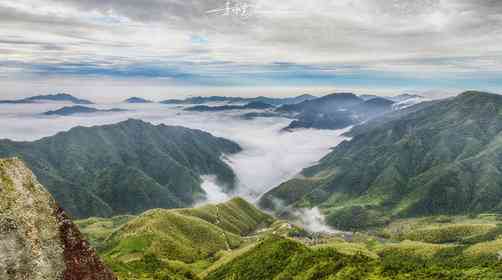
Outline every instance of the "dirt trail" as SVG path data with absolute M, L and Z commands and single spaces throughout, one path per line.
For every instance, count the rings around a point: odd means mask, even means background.
M 231 247 L 229 241 L 229 239 L 224 229 L 222 229 L 222 234 L 224 237 L 225 242 L 227 249 L 227 251 L 231 251 Z M 216 206 L 216 225 L 219 225 L 221 223 L 220 216 L 220 211 L 218 206 Z

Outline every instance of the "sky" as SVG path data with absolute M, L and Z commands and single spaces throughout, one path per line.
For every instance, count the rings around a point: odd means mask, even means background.
M 26 0 L 1 0 L 0 5 L 0 98 L 13 98 L 64 91 L 82 97 L 113 101 L 128 96 L 142 96 L 155 99 L 161 99 L 194 95 L 267 95 L 282 96 L 307 93 L 319 94 L 341 91 L 393 95 L 405 92 L 422 92 L 435 97 L 472 89 L 502 93 L 502 0 L 292 0 L 288 1 L 258 0 Z

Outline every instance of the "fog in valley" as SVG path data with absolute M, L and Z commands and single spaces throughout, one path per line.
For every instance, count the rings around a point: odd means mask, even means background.
M 345 139 L 341 134 L 348 130 L 313 130 L 307 129 L 288 132 L 280 131 L 292 120 L 284 118 L 259 118 L 252 120 L 246 120 L 239 117 L 248 111 L 206 112 L 193 112 L 183 111 L 183 106 L 167 105 L 155 103 L 149 104 L 129 104 L 123 103 L 91 106 L 100 109 L 120 108 L 130 110 L 125 112 L 112 112 L 74 115 L 70 116 L 43 116 L 44 112 L 61 108 L 69 105 L 58 103 L 40 103 L 38 104 L 0 104 L 0 137 L 18 141 L 32 141 L 64 131 L 76 126 L 91 126 L 116 123 L 131 118 L 141 119 L 154 124 L 178 125 L 209 132 L 216 136 L 223 137 L 237 142 L 244 150 L 240 153 L 225 156 L 225 161 L 232 167 L 238 178 L 238 185 L 236 191 L 231 194 L 223 193 L 210 173 L 203 177 L 202 187 L 207 193 L 208 202 L 221 202 L 233 196 L 241 196 L 251 201 L 255 201 L 265 192 L 299 173 L 302 169 L 315 163 L 325 155 L 335 146 Z

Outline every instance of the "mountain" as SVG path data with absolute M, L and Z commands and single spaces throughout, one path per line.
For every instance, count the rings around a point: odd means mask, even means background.
M 423 96 L 416 94 L 411 94 L 405 93 L 403 94 L 402 94 L 394 96 L 388 96 L 368 95 L 357 95 L 364 100 L 368 100 L 379 97 L 382 98 L 384 98 L 395 102 L 399 102 L 411 99 L 421 98 L 425 98 Z
M 499 279 L 502 268 L 498 254 L 502 248 L 500 215 L 488 214 L 466 217 L 452 217 L 442 216 L 426 218 L 400 220 L 367 233 L 326 233 L 310 232 L 285 221 L 274 219 L 239 197 L 225 203 L 211 204 L 189 209 L 154 209 L 137 216 L 119 216 L 111 218 L 91 218 L 76 222 L 90 240 L 94 240 L 100 254 L 105 261 L 121 279 L 143 279 L 147 280 L 162 279 L 219 279 L 306 279 L 313 280 L 326 279 L 420 279 L 424 280 L 443 279 Z
M 112 280 L 116 278 L 112 273 L 101 261 L 94 251 L 85 240 L 77 228 L 30 171 L 19 159 L 12 158 L 10 159 L 0 159 L 0 248 L 0 279 L 18 280 L 25 279 L 60 279 L 67 280 L 78 279 L 101 280 Z
M 274 98 L 262 96 L 251 98 L 244 98 L 244 99 L 240 101 L 234 100 L 235 101 L 230 101 L 230 103 L 237 102 L 250 102 L 248 103 L 255 102 L 259 102 L 268 104 L 276 106 L 287 105 L 295 104 L 310 100 L 317 98 L 317 97 L 312 95 L 306 94 L 304 94 L 299 96 L 293 97 L 278 98 Z
M 241 102 L 244 98 L 236 97 L 214 96 L 210 96 L 204 97 L 200 96 L 198 97 L 191 97 L 184 99 L 170 99 L 162 101 L 159 103 L 166 104 L 201 104 L 213 102 Z
M 115 108 L 111 109 L 98 109 L 90 107 L 82 106 L 79 105 L 75 106 L 69 106 L 65 107 L 55 110 L 48 111 L 42 114 L 50 116 L 54 115 L 63 116 L 67 116 L 77 114 L 101 113 L 114 112 L 123 112 L 128 110 L 123 109 L 119 109 Z
M 375 98 L 382 98 L 395 102 L 393 105 L 393 109 L 396 110 L 404 109 L 405 108 L 428 100 L 423 96 L 416 94 L 410 94 L 404 93 L 406 94 L 402 94 L 394 96 L 381 96 L 381 97 L 374 95 L 359 95 L 359 97 L 365 100 L 369 100 Z
M 314 166 L 303 170 L 300 176 L 282 184 L 265 195 L 259 204 L 268 209 L 276 208 L 275 201 L 280 201 L 290 207 L 303 207 L 320 206 L 327 217 L 327 222 L 338 228 L 349 229 L 369 227 L 384 223 L 395 218 L 444 214 L 471 214 L 485 212 L 501 212 L 502 183 L 500 167 L 502 163 L 502 96 L 480 92 L 466 92 L 456 97 L 423 103 L 395 112 L 353 128 L 350 133 L 352 140 L 343 142 Z
M 479 279 L 500 279 L 502 267 L 494 254 L 479 253 L 482 251 L 487 252 L 490 245 L 500 244 L 500 240 L 489 243 L 483 243 L 469 247 L 453 245 L 442 245 L 408 241 L 392 243 L 383 243 L 370 239 L 357 242 L 346 242 L 334 239 L 330 241 L 317 240 L 320 244 L 310 246 L 296 239 L 274 236 L 270 236 L 255 246 L 218 266 L 213 270 L 209 272 L 205 280 L 229 280 L 236 279 L 243 280 L 266 279 L 336 280 L 352 279 L 356 280 L 413 279 L 427 280 L 448 279 L 464 280 Z
M 362 99 L 351 93 L 337 93 L 291 105 L 285 105 L 278 108 L 275 111 L 292 116 L 297 119 L 290 124 L 286 129 L 305 128 L 332 129 L 339 129 L 362 122 L 383 114 L 391 110 L 394 102 L 383 98 L 374 98 L 367 100 Z
M 44 95 L 39 95 L 22 99 L 16 100 L 0 100 L 0 104 L 25 104 L 41 102 L 49 102 L 53 101 L 60 102 L 69 102 L 75 104 L 79 104 L 86 105 L 93 104 L 92 102 L 84 99 L 80 99 L 68 94 L 62 93 L 58 93 L 60 94 Z
M 133 103 L 131 104 L 138 103 L 153 103 L 153 101 L 138 97 L 132 97 L 127 99 L 123 102 L 128 103 Z
M 402 94 L 395 96 L 390 97 L 386 97 L 386 98 L 396 102 L 399 102 L 411 99 L 421 98 L 423 99 L 424 97 L 420 95 L 416 94 L 410 94 L 404 93 L 406 94 Z
M 246 120 L 251 120 L 257 118 L 263 118 L 282 117 L 286 117 L 288 116 L 284 116 L 275 112 L 267 111 L 258 112 L 254 111 L 256 112 L 251 112 L 240 115 L 240 118 Z
M 205 97 L 192 97 L 184 99 L 171 99 L 159 102 L 165 104 L 201 104 L 213 102 L 243 103 L 247 103 L 258 102 L 265 103 L 271 105 L 277 106 L 289 104 L 294 104 L 317 98 L 314 96 L 305 94 L 296 97 L 274 98 L 262 96 L 250 98 L 238 97 L 213 96 Z
M 285 105 L 278 108 L 277 111 L 286 112 L 304 112 L 316 110 L 321 111 L 329 111 L 335 109 L 343 109 L 349 107 L 353 105 L 359 104 L 364 101 L 352 93 L 335 93 L 320 97 L 312 100 L 308 100 L 297 104 Z
M 231 168 L 221 159 L 222 155 L 240 151 L 240 147 L 235 143 L 221 138 L 217 138 L 206 132 L 176 126 L 154 125 L 138 120 L 129 120 L 115 124 L 85 128 L 80 127 L 32 142 L 16 142 L 8 140 L 0 140 L 0 157 L 17 156 L 23 159 L 47 188 L 62 207 L 75 217 L 104 216 L 132 213 L 139 213 L 152 208 L 174 208 L 188 206 L 205 197 L 205 193 L 200 186 L 201 182 L 200 175 L 213 174 L 229 190 L 233 188 L 235 181 L 235 176 Z
M 232 110 L 239 110 L 260 109 L 265 109 L 274 108 L 274 106 L 267 103 L 262 102 L 258 101 L 254 101 L 244 105 L 232 105 L 212 106 L 200 105 L 186 108 L 183 110 L 188 111 L 209 112 L 225 111 Z
M 314 280 L 327 279 L 370 279 L 370 277 L 375 275 L 372 273 L 376 266 L 377 261 L 366 256 L 358 255 L 353 256 L 341 254 L 335 248 L 313 249 L 308 247 L 298 242 L 288 239 L 274 236 L 267 239 L 259 244 L 249 251 L 233 260 L 223 265 L 219 268 L 208 275 L 207 280 L 221 280 L 240 279 L 244 280 L 263 279 L 310 279 Z M 383 279 L 381 278 L 371 278 L 372 279 Z
M 402 109 L 427 101 L 428 99 L 420 95 L 412 94 L 404 94 L 393 97 L 391 100 L 395 101 L 395 103 L 393 106 L 394 110 L 398 110 Z
M 252 235 L 262 228 L 266 228 L 274 222 L 273 218 L 257 209 L 252 205 L 240 198 L 235 198 L 225 203 L 205 205 L 197 208 L 185 209 L 153 209 L 134 217 L 102 219 L 93 218 L 77 222 L 83 231 L 93 240 L 99 240 L 98 248 L 102 248 L 101 255 L 116 271 L 119 276 L 137 272 L 146 268 L 138 269 L 138 265 L 131 265 L 130 260 L 149 258 L 182 262 L 188 265 L 198 262 L 205 263 L 214 261 L 216 254 L 245 246 L 253 240 Z M 104 224 L 115 224 L 114 227 L 106 229 L 106 234 L 102 235 Z
M 383 98 L 394 102 L 393 106 L 392 106 L 394 110 L 398 110 L 406 108 L 428 100 L 428 99 L 421 95 L 415 94 L 410 94 L 404 93 L 406 94 L 402 94 L 394 96 L 388 96 L 366 95 L 361 95 L 357 96 L 365 100 L 368 100 L 376 98 Z

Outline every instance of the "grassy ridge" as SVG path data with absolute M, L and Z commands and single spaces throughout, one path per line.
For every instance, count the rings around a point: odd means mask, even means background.
M 477 216 L 443 216 L 398 220 L 379 230 L 376 234 L 387 237 L 382 239 L 367 233 L 357 233 L 346 239 L 331 235 L 313 235 L 283 221 L 273 219 L 242 199 L 236 198 L 226 203 L 215 205 L 206 205 L 198 208 L 169 210 L 157 209 L 148 211 L 138 217 L 124 216 L 111 219 L 93 218 L 77 222 L 91 239 L 100 241 L 107 234 L 100 252 L 107 263 L 121 279 L 140 279 L 144 280 L 163 279 L 278 279 L 318 280 L 347 279 L 387 280 L 396 279 L 458 279 L 463 280 L 480 279 L 499 279 L 502 275 L 502 264 L 499 260 L 502 249 L 502 234 L 499 230 L 499 219 L 497 215 L 485 214 Z
M 252 245 L 255 239 L 245 237 L 262 228 L 267 228 L 275 221 L 272 217 L 260 211 L 244 200 L 239 198 L 235 198 L 227 202 L 215 205 L 209 204 L 197 208 L 183 209 L 156 209 L 150 210 L 138 216 L 122 216 L 111 218 L 93 218 L 77 221 L 83 232 L 99 250 L 104 259 L 119 275 L 126 276 L 131 273 L 137 277 L 151 277 L 165 267 L 167 271 L 192 271 L 192 276 L 197 272 L 201 272 L 218 260 L 222 261 L 235 256 L 232 250 L 239 250 L 244 246 Z M 162 263 L 155 273 L 146 271 L 146 262 L 151 262 L 153 258 Z
M 466 279 L 500 279 L 502 275 L 502 266 L 496 258 L 480 254 L 474 255 L 469 252 L 478 248 L 468 249 L 451 245 L 439 245 L 408 241 L 396 244 L 382 245 L 374 251 L 379 255 L 369 256 L 357 252 L 348 254 L 344 253 L 335 246 L 328 245 L 321 248 L 310 248 L 292 240 L 279 237 L 271 237 L 238 257 L 221 266 L 217 270 L 210 272 L 206 279 L 216 280 L 227 279 L 271 279 L 275 280 L 284 279 L 312 280 L 355 279 L 361 280 L 394 279 Z M 353 244 L 357 248 L 361 248 L 361 244 Z M 349 242 L 346 246 L 351 246 Z

